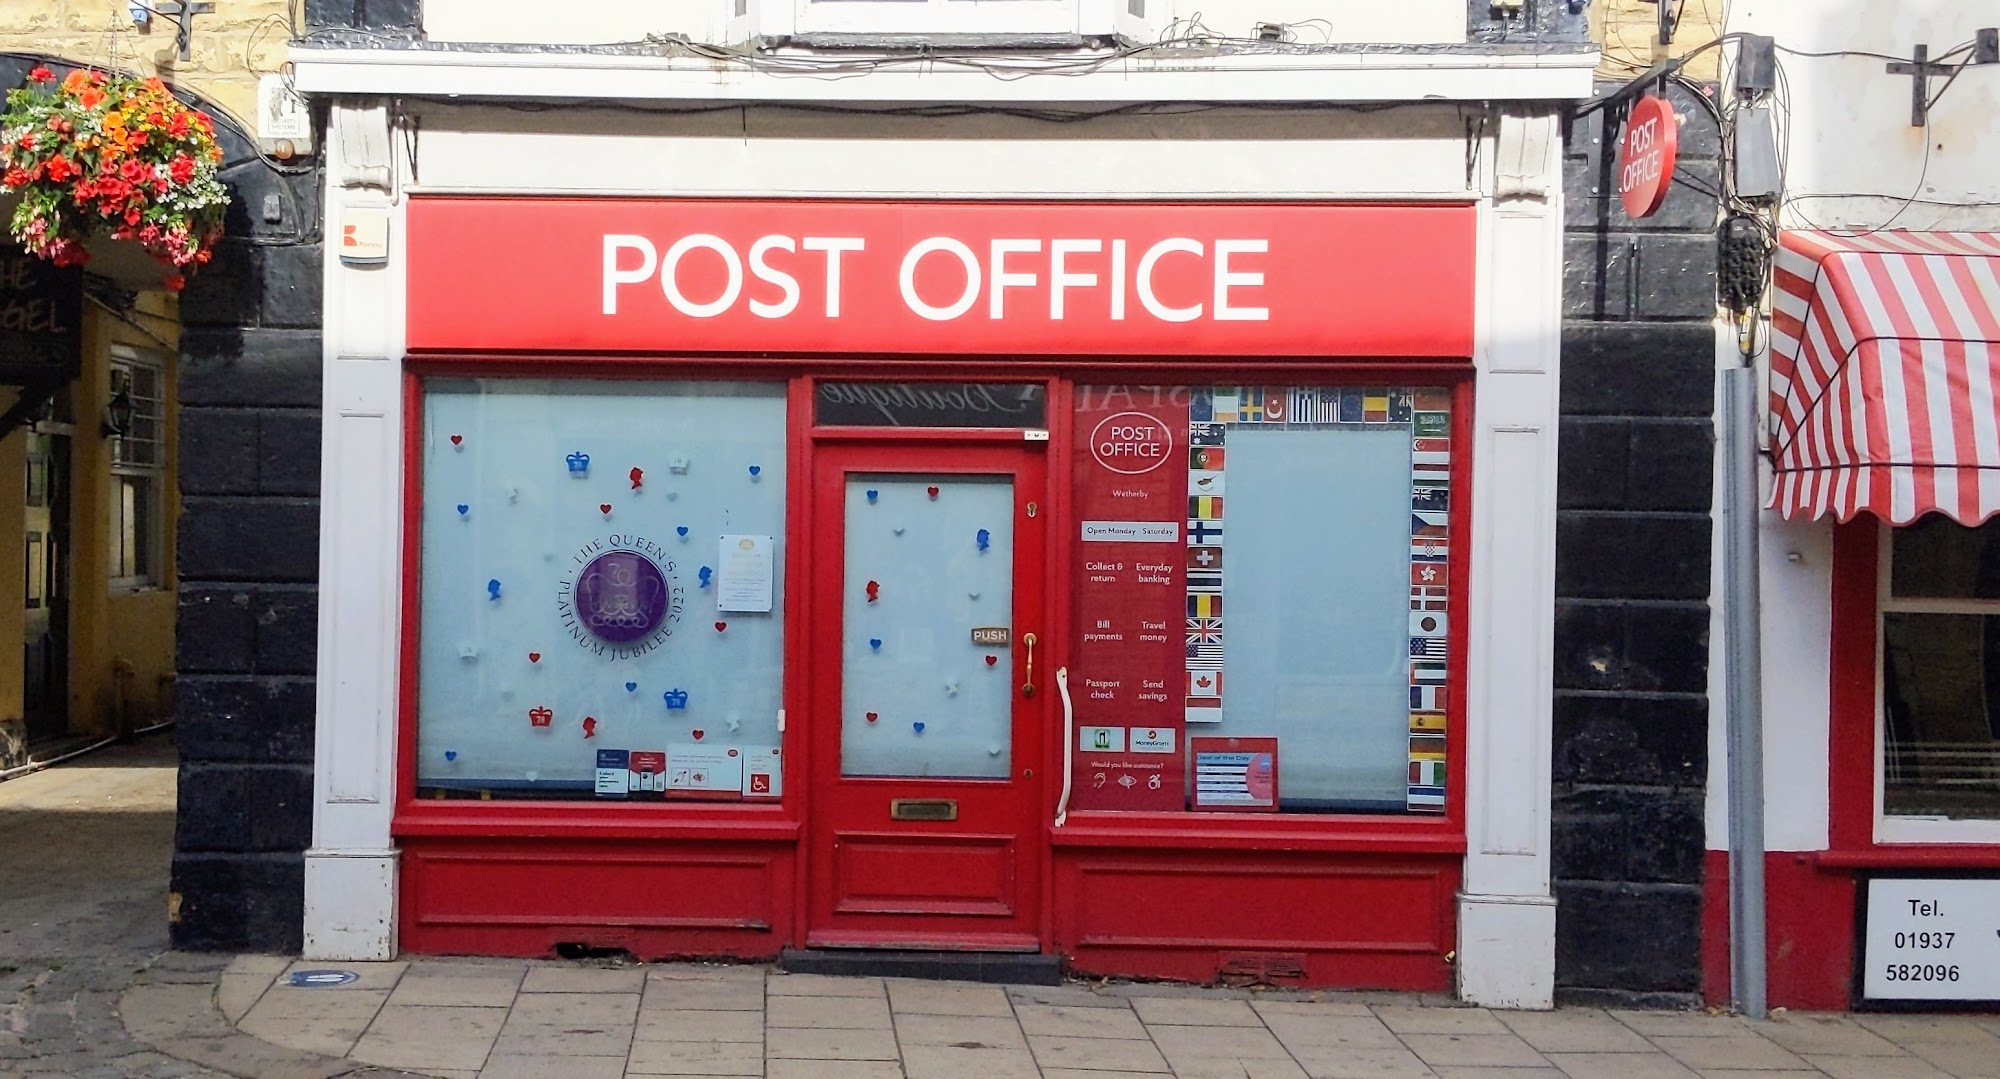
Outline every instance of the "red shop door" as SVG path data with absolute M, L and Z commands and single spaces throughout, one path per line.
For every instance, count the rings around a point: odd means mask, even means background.
M 825 445 L 814 475 L 810 747 L 810 946 L 1003 950 L 1038 950 L 1045 849 L 1041 763 L 1046 703 L 1054 693 L 1044 608 L 1045 459 L 1039 447 L 906 445 Z

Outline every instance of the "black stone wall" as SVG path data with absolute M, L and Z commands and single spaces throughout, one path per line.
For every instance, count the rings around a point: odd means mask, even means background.
M 1628 218 L 1599 172 L 1602 112 L 1580 119 L 1572 127 L 1565 165 L 1567 219 L 1559 461 L 1554 735 L 1553 874 L 1557 900 L 1557 987 L 1566 999 L 1628 1000 L 1699 993 L 1708 714 L 1707 683 L 1715 353 L 1714 267 L 1718 138 L 1713 118 L 1688 91 L 1675 87 L 1682 159 L 1672 191 L 1659 214 L 1639 222 Z
M 192 278 L 183 297 L 179 385 L 180 489 L 176 715 L 181 756 L 178 819 L 172 873 L 174 943 L 187 948 L 296 951 L 302 938 L 303 854 L 311 839 L 317 597 L 322 271 L 320 169 L 278 172 L 231 132 L 224 140 L 234 198 L 225 242 L 214 262 Z

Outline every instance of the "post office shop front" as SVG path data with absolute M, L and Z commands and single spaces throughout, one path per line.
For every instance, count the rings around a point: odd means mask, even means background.
M 359 210 L 386 217 L 387 265 L 331 264 L 319 787 L 316 849 L 308 853 L 307 954 L 549 954 L 571 945 L 663 956 L 811 959 L 902 951 L 1042 957 L 1043 969 L 1196 981 L 1461 991 L 1503 1003 L 1543 1003 L 1554 962 L 1546 861 L 1553 454 L 1556 194 L 1510 219 L 1486 196 L 1260 201 L 980 198 L 578 196 L 408 191 Z M 369 704 L 360 686 L 376 673 L 396 692 Z M 1506 253 L 1540 268 L 1502 281 Z M 1465 988 L 1487 963 L 1493 988 Z

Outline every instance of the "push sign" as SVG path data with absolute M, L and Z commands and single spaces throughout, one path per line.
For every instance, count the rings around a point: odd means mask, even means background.
M 1649 95 L 1639 99 L 1631 109 L 1619 145 L 1617 159 L 1617 191 L 1627 214 L 1635 219 L 1651 216 L 1661 207 L 1670 188 L 1677 155 L 1678 119 L 1670 104 L 1662 97 Z

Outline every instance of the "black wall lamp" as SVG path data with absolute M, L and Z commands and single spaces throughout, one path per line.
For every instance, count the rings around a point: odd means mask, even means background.
M 129 384 L 121 384 L 111 398 L 106 407 L 104 419 L 101 423 L 101 436 L 105 438 L 122 437 L 131 432 L 136 411 Z

